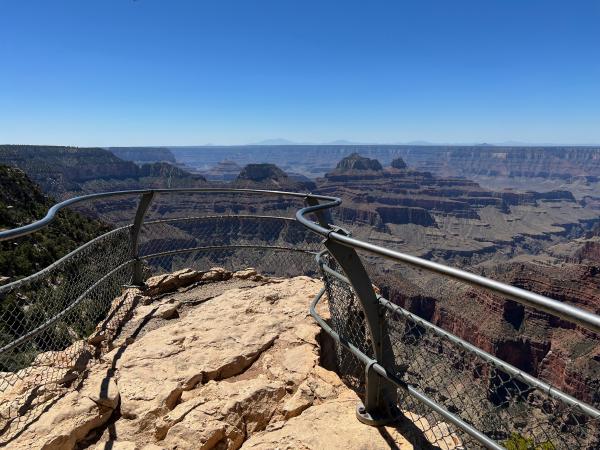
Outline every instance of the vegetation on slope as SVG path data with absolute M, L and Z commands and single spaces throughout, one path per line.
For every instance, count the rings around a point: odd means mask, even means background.
M 64 211 L 59 213 L 55 221 L 45 228 L 32 235 L 14 241 L 0 243 L 0 276 L 12 278 L 19 278 L 40 270 L 92 238 L 107 231 L 108 227 L 97 221 L 89 219 L 72 211 Z M 26 176 L 24 172 L 16 168 L 0 165 L 0 229 L 8 229 L 21 226 L 42 218 L 54 202 L 42 193 L 39 188 Z
M 40 279 L 0 295 L 0 348 L 40 326 L 66 308 L 88 284 L 88 278 L 94 278 L 101 267 L 95 267 L 83 258 L 76 258 L 62 264 L 60 269 L 53 270 Z M 10 282 L 41 270 L 89 240 L 108 231 L 108 226 L 72 211 L 61 211 L 50 225 L 28 236 L 0 243 L 0 280 Z M 63 349 L 89 332 L 106 312 L 106 308 L 86 306 L 75 310 L 33 340 L 1 355 L 0 360 L 0 371 L 15 371 L 29 365 L 40 352 Z M 42 193 L 38 187 L 20 169 L 0 165 L 0 229 L 9 229 L 27 224 L 44 216 L 54 201 Z M 120 254 L 122 250 L 100 246 L 94 247 L 94 254 Z

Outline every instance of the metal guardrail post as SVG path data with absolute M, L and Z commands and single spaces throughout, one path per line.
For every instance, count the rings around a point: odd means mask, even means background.
M 353 248 L 345 246 L 327 238 L 324 242 L 325 246 L 340 265 L 348 277 L 365 313 L 365 321 L 373 341 L 372 344 L 375 360 L 383 364 L 390 361 L 385 360 L 384 349 L 391 349 L 391 344 L 388 336 L 384 333 L 380 307 L 370 279 L 357 253 Z M 364 404 L 357 405 L 357 418 L 364 423 L 375 427 L 396 421 L 400 413 L 397 407 L 397 388 L 372 370 L 373 364 L 368 364 L 365 369 L 365 380 L 366 390 Z M 318 209 L 315 213 L 319 224 L 324 228 L 332 229 L 324 211 Z M 317 206 L 321 203 L 317 199 L 308 195 L 304 201 L 310 206 Z M 333 230 L 338 233 L 349 234 L 344 230 L 335 226 Z M 393 353 L 387 351 L 387 359 Z
M 384 332 L 383 325 L 382 312 L 370 279 L 358 255 L 354 249 L 343 245 L 328 238 L 324 244 L 346 274 L 364 311 L 366 324 L 371 336 L 375 361 L 387 367 L 395 366 L 388 335 Z M 400 414 L 397 405 L 397 391 L 396 387 L 374 372 L 370 363 L 365 369 L 365 378 L 366 390 L 364 404 L 359 404 L 357 408 L 357 416 L 360 421 L 368 425 L 379 426 L 396 421 Z
M 139 238 L 146 213 L 155 195 L 154 191 L 150 191 L 144 193 L 141 195 L 133 225 L 131 229 L 131 254 L 134 261 L 133 266 L 131 284 L 135 286 L 140 286 L 144 284 L 143 273 L 143 266 L 142 261 L 139 257 Z

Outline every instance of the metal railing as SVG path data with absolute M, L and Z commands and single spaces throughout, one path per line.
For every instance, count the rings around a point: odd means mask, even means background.
M 311 314 L 336 343 L 336 369 L 364 398 L 357 408 L 358 419 L 372 426 L 402 420 L 412 421 L 422 432 L 428 442 L 443 448 L 596 448 L 600 443 L 598 397 L 588 402 L 560 390 L 458 336 L 377 294 L 363 262 L 373 263 L 358 252 L 420 269 L 479 288 L 579 326 L 596 341 L 600 332 L 600 317 L 590 312 L 506 284 L 352 238 L 347 231 L 332 224 L 331 209 L 342 203 L 339 198 L 301 193 L 240 189 L 204 188 L 141 190 L 95 194 L 71 199 L 53 206 L 42 220 L 20 228 L 0 232 L 0 241 L 17 240 L 48 226 L 62 209 L 72 208 L 112 223 L 114 229 L 88 242 L 40 272 L 0 287 L 0 397 L 2 401 L 0 432 L 5 437 L 29 419 L 23 414 L 45 404 L 56 386 L 66 389 L 95 350 L 84 338 L 101 329 L 108 335 L 105 345 L 118 338 L 123 323 L 131 316 L 137 298 L 132 286 L 141 286 L 149 276 L 186 267 L 206 269 L 214 265 L 228 265 L 232 268 L 256 267 L 264 272 L 284 276 L 321 273 L 326 284 L 311 306 Z M 331 318 L 326 320 L 317 315 L 316 306 L 326 293 Z
M 600 448 L 600 399 L 596 392 L 590 404 L 562 391 L 407 310 L 376 293 L 358 251 L 403 264 L 473 286 L 566 321 L 580 328 L 600 345 L 600 316 L 565 303 L 468 272 L 395 251 L 353 238 L 345 230 L 329 225 L 323 213 L 340 203 L 333 201 L 319 205 L 314 200 L 311 205 L 297 212 L 296 217 L 304 226 L 325 237 L 324 249 L 317 257 L 326 285 L 311 304 L 311 315 L 337 344 L 337 370 L 356 388 L 364 391 L 364 402 L 357 406 L 357 418 L 371 425 L 389 424 L 403 417 L 415 423 L 426 435 L 428 441 L 444 448 L 549 449 Z M 320 317 L 315 308 L 326 293 L 331 319 L 327 321 Z M 321 215 L 317 224 L 305 216 L 310 213 Z
M 78 380 L 89 361 L 116 344 L 143 291 L 138 289 L 148 277 L 185 268 L 206 270 L 218 265 L 232 271 L 252 267 L 264 274 L 278 276 L 317 275 L 319 270 L 313 258 L 321 247 L 320 238 L 295 220 L 294 212 L 304 205 L 305 194 L 243 189 L 179 189 L 175 190 L 142 190 L 96 194 L 74 198 L 53 206 L 43 219 L 20 228 L 0 232 L 0 241 L 9 242 L 3 247 L 8 251 L 26 243 L 36 243 L 37 232 L 53 225 L 66 208 L 96 218 L 111 226 L 111 230 L 96 237 L 40 271 L 0 287 L 0 445 L 10 445 L 11 439 L 39 416 L 50 401 Z M 101 337 L 100 345 L 92 341 L 96 336 Z

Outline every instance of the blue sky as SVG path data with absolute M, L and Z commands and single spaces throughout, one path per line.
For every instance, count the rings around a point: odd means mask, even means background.
M 600 2 L 535 0 L 422 1 L 202 0 L 193 1 L 171 0 L 0 0 L 0 143 L 25 143 L 87 146 L 241 144 L 279 137 L 301 142 L 323 142 L 342 139 L 364 142 L 501 142 L 600 143 Z

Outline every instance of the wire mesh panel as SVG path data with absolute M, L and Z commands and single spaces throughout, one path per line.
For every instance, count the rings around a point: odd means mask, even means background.
M 199 247 L 240 245 L 247 246 L 267 246 L 287 248 L 296 250 L 315 251 L 320 247 L 319 239 L 309 231 L 293 220 L 272 216 L 245 216 L 214 216 L 150 221 L 144 225 L 140 240 L 140 255 L 144 257 L 155 254 L 177 250 L 191 250 Z
M 424 392 L 445 408 L 508 448 L 569 449 L 573 448 L 592 449 L 600 446 L 600 422 L 575 405 L 571 405 L 550 395 L 547 391 L 534 385 L 525 378 L 508 372 L 506 368 L 482 358 L 456 340 L 435 331 L 428 323 L 400 308 L 387 308 L 384 317 L 386 330 L 392 339 L 392 350 L 399 366 L 405 366 L 403 380 Z M 401 401 L 402 408 L 419 417 L 424 425 L 435 423 L 439 420 L 416 400 L 404 395 Z M 447 425 L 447 436 L 440 436 L 441 442 L 453 434 L 459 435 L 468 448 L 475 445 L 464 433 Z
M 278 277 L 293 277 L 301 275 L 316 276 L 318 268 L 315 262 L 313 253 L 283 248 L 256 247 L 241 247 L 207 248 L 166 255 L 152 256 L 145 258 L 145 275 L 150 276 L 172 272 L 186 268 L 202 271 L 215 267 L 222 267 L 230 271 L 236 271 L 251 267 L 264 275 Z
M 303 196 L 295 197 L 270 193 L 240 192 L 229 192 L 197 191 L 195 192 L 161 192 L 156 194 L 146 216 L 147 221 L 192 217 L 225 216 L 250 215 L 254 216 L 267 215 L 289 218 L 293 219 L 297 210 L 305 206 Z
M 154 200 L 141 231 L 139 253 L 146 262 L 148 273 L 158 273 L 187 267 L 204 270 L 215 265 L 236 269 L 252 266 L 265 273 L 286 276 L 315 273 L 314 266 L 302 252 L 316 252 L 320 246 L 320 238 L 292 219 L 296 209 L 303 206 L 303 199 L 271 194 L 212 192 L 176 193 L 160 193 Z M 285 254 L 284 249 L 292 250 Z
M 381 298 L 383 333 L 389 338 L 384 353 L 393 355 L 393 362 L 385 365 L 385 369 L 427 396 L 449 412 L 509 449 L 594 449 L 600 446 L 600 416 L 592 410 L 598 406 L 598 397 L 579 395 L 592 404 L 591 410 L 580 407 L 572 397 L 551 394 L 549 385 L 492 356 L 412 313 Z M 372 356 L 364 330 L 364 318 L 361 307 L 349 283 L 331 274 L 331 270 L 323 270 L 330 304 L 331 326 L 344 339 L 358 347 L 365 355 Z M 399 405 L 405 417 L 412 421 L 430 443 L 440 448 L 481 448 L 480 443 L 404 389 L 398 389 Z M 351 386 L 361 386 L 364 381 L 363 367 L 357 358 L 338 345 L 337 352 L 339 370 Z M 322 256 L 324 265 L 335 271 L 339 270 L 330 256 Z M 421 314 L 432 316 L 433 312 L 416 304 L 416 311 Z M 587 333 L 586 340 L 593 337 Z
M 328 299 L 328 305 L 331 318 L 330 320 L 332 329 L 339 334 L 340 338 L 353 345 L 366 355 L 373 358 L 372 339 L 366 323 L 364 312 L 351 286 L 334 275 L 330 271 L 322 270 Z M 336 342 L 335 346 L 337 371 L 347 384 L 360 394 L 364 394 L 364 364 L 348 350 Z M 320 258 L 326 265 L 334 271 L 339 270 L 336 261 L 327 253 Z
M 0 395 L 2 406 L 0 430 L 8 431 L 19 428 L 21 422 L 26 421 L 36 414 L 36 405 L 44 403 L 77 379 L 94 350 L 84 339 L 94 332 L 98 323 L 106 317 L 113 301 L 121 292 L 131 275 L 129 238 L 129 228 L 121 228 L 100 237 L 65 257 L 43 271 L 32 276 L 0 288 Z

